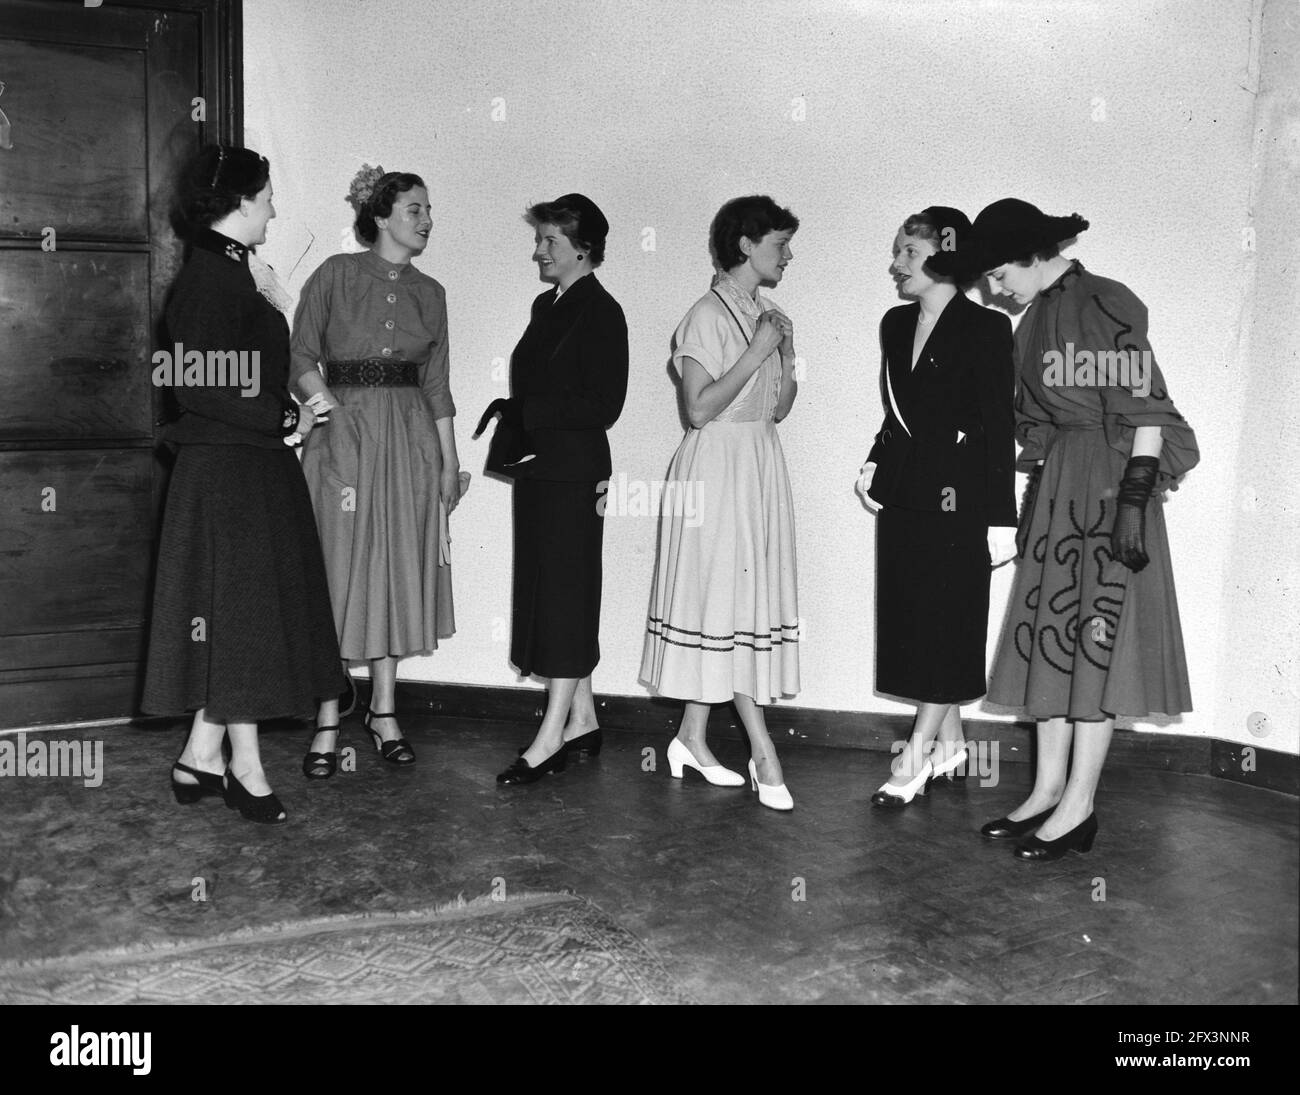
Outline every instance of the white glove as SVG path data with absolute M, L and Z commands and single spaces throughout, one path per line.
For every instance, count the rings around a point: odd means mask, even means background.
M 992 567 L 996 568 L 1011 560 L 1016 554 L 1016 534 L 1017 530 L 1015 526 L 989 526 L 987 534 L 988 550 Z
M 328 421 L 328 414 L 338 405 L 329 400 L 324 393 L 320 391 L 305 401 L 305 405 L 311 408 L 315 416 L 317 425 Z
M 873 513 L 880 512 L 880 507 L 868 494 L 877 466 L 874 462 L 868 461 L 862 468 L 855 486 L 856 491 L 861 497 L 867 509 Z

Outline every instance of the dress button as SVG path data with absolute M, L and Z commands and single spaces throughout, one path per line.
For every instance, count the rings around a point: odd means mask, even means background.
M 387 302 L 391 304 L 396 303 L 397 298 L 395 293 L 389 293 L 386 298 Z
M 392 349 L 388 347 L 384 347 L 381 351 L 382 355 L 386 357 L 391 356 L 392 352 Z
M 396 280 L 398 277 L 398 271 L 388 271 L 388 278 L 391 280 Z
M 390 319 L 385 322 L 386 329 L 392 330 L 394 327 L 394 321 Z

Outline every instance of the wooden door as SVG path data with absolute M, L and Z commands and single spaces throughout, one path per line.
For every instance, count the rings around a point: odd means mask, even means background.
M 206 141 L 238 142 L 241 131 L 240 0 L 5 0 L 0 3 L 0 728 L 131 716 L 138 710 L 157 520 L 166 472 L 153 443 L 162 397 L 151 385 L 150 356 L 158 344 L 166 293 L 182 262 L 182 245 L 169 226 L 175 168 Z

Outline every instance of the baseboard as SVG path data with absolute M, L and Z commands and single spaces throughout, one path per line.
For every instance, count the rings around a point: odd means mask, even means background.
M 1211 744 L 1211 774 L 1220 778 L 1295 795 L 1300 792 L 1300 757 L 1243 743 L 1212 739 Z
M 1109 764 L 1223 778 L 1293 795 L 1300 795 L 1300 769 L 1295 755 L 1216 739 L 1117 729 L 1108 755 Z M 766 708 L 767 725 L 775 743 L 861 749 L 888 752 L 911 733 L 911 715 L 853 712 L 777 705 Z M 546 692 L 537 688 L 486 687 L 399 680 L 397 688 L 398 711 L 463 719 L 531 723 L 542 719 Z M 608 731 L 653 735 L 656 741 L 676 732 L 681 716 L 681 702 L 654 697 L 596 696 L 602 727 Z M 1033 755 L 1034 724 L 980 719 L 964 721 L 968 739 L 997 743 L 1000 762 L 1031 763 Z M 708 732 L 725 740 L 742 740 L 745 735 L 731 704 L 713 706 Z

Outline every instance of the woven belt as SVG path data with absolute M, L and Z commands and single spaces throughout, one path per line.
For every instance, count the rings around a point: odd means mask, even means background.
M 419 364 L 408 361 L 396 361 L 380 357 L 358 360 L 326 362 L 326 383 L 330 386 L 419 386 Z

